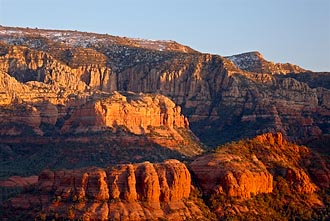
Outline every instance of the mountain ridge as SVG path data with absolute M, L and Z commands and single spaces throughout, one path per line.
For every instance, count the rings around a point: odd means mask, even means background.
M 183 114 L 187 116 L 195 133 L 210 145 L 215 145 L 235 138 L 231 133 L 226 140 L 216 138 L 216 133 L 225 133 L 229 130 L 237 130 L 236 139 L 246 136 L 252 137 L 260 133 L 275 131 L 281 131 L 291 139 L 304 142 L 309 136 L 313 139 L 323 133 L 328 133 L 328 116 L 329 106 L 327 102 L 329 94 L 327 88 L 314 89 L 316 85 L 310 88 L 308 83 L 298 78 L 300 72 L 293 75 L 288 73 L 291 69 L 283 69 L 284 75 L 272 73 L 276 64 L 263 60 L 265 65 L 261 67 L 261 73 L 256 70 L 248 71 L 240 69 L 230 60 L 218 55 L 185 52 L 173 50 L 162 51 L 127 45 L 127 40 L 123 40 L 126 46 L 119 43 L 92 43 L 86 48 L 79 45 L 71 46 L 65 43 L 55 43 L 42 37 L 42 42 L 37 35 L 17 36 L 10 33 L 0 32 L 0 40 L 20 39 L 9 44 L 2 43 L 1 70 L 24 84 L 31 80 L 38 83 L 33 83 L 38 92 L 43 90 L 40 83 L 44 84 L 49 92 L 58 91 L 51 95 L 54 102 L 60 97 L 64 103 L 62 93 L 75 97 L 76 92 L 86 98 L 90 96 L 92 91 L 99 90 L 103 92 L 124 91 L 132 91 L 138 93 L 159 93 L 170 97 L 177 105 L 181 106 Z M 28 47 L 30 43 L 36 41 L 40 43 L 38 47 L 32 48 Z M 30 33 L 42 33 L 44 30 L 26 29 Z M 2 95 L 7 101 L 10 96 L 5 90 Z M 291 128 L 290 124 L 300 125 L 301 129 Z M 322 78 L 327 79 L 330 75 L 324 74 Z M 237 131 L 239 123 L 244 127 Z M 80 36 L 85 33 L 72 32 Z M 90 40 L 92 34 L 87 34 Z M 258 58 L 262 55 L 255 53 Z M 7 30 L 4 26 L 0 30 Z M 254 62 L 250 68 L 254 69 Z M 231 109 L 236 111 L 227 111 Z
M 119 44 L 140 48 L 162 51 L 168 51 L 188 53 L 202 53 L 172 40 L 156 40 L 137 38 L 133 38 L 118 36 L 114 36 L 107 34 L 102 34 L 90 32 L 84 32 L 68 30 L 44 29 L 0 26 L 0 35 L 3 41 L 5 36 L 15 36 L 12 40 L 8 39 L 6 43 L 15 44 L 19 42 L 20 37 L 28 36 L 33 37 L 42 37 L 47 38 L 59 43 L 63 43 L 69 46 L 87 48 L 93 44 L 101 43 L 104 41 L 113 44 Z M 295 72 L 302 72 L 306 70 L 299 67 L 299 66 L 288 63 L 283 64 L 279 63 L 270 62 L 264 59 L 263 55 L 257 51 L 253 51 L 223 57 L 234 62 L 235 65 L 243 70 L 251 71 L 255 71 L 256 67 L 244 67 L 242 61 L 236 62 L 233 60 L 241 60 L 241 57 L 247 55 L 253 59 L 253 55 L 263 62 L 275 66 L 274 70 L 266 70 L 269 71 L 280 71 L 277 73 L 288 73 L 288 71 Z M 38 46 L 31 44 L 29 45 L 33 48 Z M 281 72 L 281 66 L 284 66 L 284 71 Z M 261 69 L 255 72 L 265 71 L 265 69 Z M 15 42 L 15 38 L 18 42 Z
M 232 61 L 219 55 L 199 53 L 184 46 L 170 42 L 147 41 L 71 31 L 64 39 L 65 32 L 42 37 L 43 30 L 25 29 L 17 35 L 17 29 L 1 27 L 0 40 L 0 178 L 7 186 L 0 186 L 1 196 L 0 216 L 43 219 L 90 218 L 145 220 L 149 218 L 214 220 L 235 218 L 240 219 L 281 220 L 301 218 L 314 219 L 328 218 L 329 204 L 329 163 L 328 148 L 330 129 L 330 73 L 299 72 L 287 73 L 292 69 L 267 62 L 260 54 L 255 53 L 256 63 L 252 62 L 244 71 Z M 27 180 L 35 182 L 38 174 L 40 182 L 8 187 Z M 289 142 L 311 144 L 312 149 Z M 186 190 L 182 196 L 177 187 Z M 167 195 L 165 189 L 176 190 Z M 99 39 L 115 39 L 108 42 Z
M 2 214 L 7 218 L 44 219 L 75 219 L 88 217 L 103 220 L 114 219 L 137 220 L 156 219 L 161 217 L 172 220 L 183 220 L 196 219 L 203 220 L 236 219 L 253 220 L 257 219 L 289 220 L 295 217 L 303 217 L 307 219 L 323 219 L 328 217 L 329 207 L 327 188 L 329 188 L 330 172 L 329 158 L 322 158 L 306 147 L 287 142 L 281 133 L 268 133 L 249 139 L 230 143 L 220 146 L 214 151 L 196 157 L 193 161 L 182 163 L 177 160 L 169 159 L 159 163 L 152 163 L 148 162 L 121 164 L 105 167 L 92 167 L 67 170 L 43 170 L 39 175 L 35 183 L 20 194 L 10 199 L 1 205 L 5 209 Z
M 235 55 L 227 56 L 225 57 L 234 62 L 234 64 L 243 70 L 260 73 L 277 74 L 299 73 L 303 72 L 307 72 L 308 71 L 304 69 L 296 65 L 295 65 L 288 63 L 276 63 L 269 61 L 266 60 L 260 52 L 256 51 L 251 51 L 253 52 L 247 52 Z
M 15 37 L 7 40 L 9 44 L 9 42 L 18 43 L 20 39 L 30 35 L 30 37 L 36 37 L 34 38 L 42 37 L 53 40 L 55 42 L 66 44 L 69 46 L 80 47 L 86 48 L 90 44 L 100 43 L 105 41 L 110 44 L 119 44 L 131 46 L 136 47 L 140 47 L 153 50 L 157 50 L 161 51 L 166 50 L 181 51 L 185 53 L 196 53 L 196 51 L 187 46 L 182 45 L 172 40 L 151 40 L 145 39 L 114 36 L 107 34 L 101 34 L 89 32 L 83 32 L 68 30 L 37 29 L 16 27 L 10 27 L 0 26 L 0 35 L 5 36 L 10 36 Z M 33 47 L 38 47 L 38 44 L 29 44 Z

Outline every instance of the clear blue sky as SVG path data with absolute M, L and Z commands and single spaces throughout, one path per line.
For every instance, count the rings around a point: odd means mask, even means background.
M 218 54 L 225 56 L 250 51 L 260 51 L 266 59 L 278 62 L 288 62 L 298 64 L 304 68 L 319 71 L 330 71 L 330 0 L 87 0 L 0 0 L 0 24 L 6 26 L 33 27 L 52 29 L 68 29 L 131 37 L 165 40 L 173 40 L 191 47 L 202 52 Z

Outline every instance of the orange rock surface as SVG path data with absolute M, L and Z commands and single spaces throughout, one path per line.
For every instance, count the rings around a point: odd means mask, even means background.
M 210 194 L 225 195 L 233 197 L 237 197 L 245 199 L 250 198 L 252 194 L 255 195 L 259 193 L 270 193 L 273 189 L 273 177 L 267 170 L 263 163 L 257 159 L 255 155 L 248 160 L 237 155 L 222 153 L 216 153 L 214 154 L 206 155 L 198 158 L 190 165 L 193 172 L 196 176 L 205 194 L 210 195 Z
M 226 145 L 218 148 L 215 153 L 206 155 L 199 157 L 194 161 L 190 165 L 193 172 L 196 176 L 202 188 L 206 194 L 211 194 L 233 196 L 244 198 L 250 198 L 251 194 L 266 193 L 272 192 L 273 188 L 273 176 L 282 176 L 290 185 L 292 189 L 300 193 L 313 193 L 318 189 L 309 176 L 306 170 L 301 167 L 302 160 L 309 155 L 309 150 L 305 147 L 292 144 L 286 141 L 281 133 L 272 134 L 270 133 L 258 136 L 254 139 Z
M 160 218 L 174 220 L 196 219 L 203 215 L 196 205 L 188 200 L 190 194 L 191 180 L 190 174 L 185 165 L 176 160 L 168 160 L 162 163 L 154 164 L 147 162 L 136 164 L 117 165 L 117 166 L 105 169 L 97 168 L 91 168 L 83 170 L 59 171 L 44 170 L 39 176 L 39 180 L 37 186 L 38 192 L 38 196 L 44 199 L 39 202 L 35 201 L 35 196 L 27 194 L 19 196 L 10 200 L 9 207 L 15 211 L 29 213 L 28 211 L 37 205 L 42 206 L 43 210 L 39 214 L 43 213 L 50 218 L 54 213 L 63 218 L 71 218 L 75 219 L 84 218 L 103 220 L 111 219 L 132 220 L 143 220 L 150 219 L 154 220 Z M 31 216 L 38 214 L 31 210 Z M 189 202 L 190 206 L 185 205 Z

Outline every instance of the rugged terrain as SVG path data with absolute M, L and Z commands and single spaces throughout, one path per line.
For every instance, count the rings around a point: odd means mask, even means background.
M 193 201 L 188 199 L 190 194 L 191 182 L 190 174 L 185 165 L 176 160 L 168 160 L 160 164 L 152 164 L 148 162 L 137 164 L 128 164 L 104 169 L 98 168 L 93 168 L 70 171 L 43 171 L 39 176 L 39 180 L 34 193 L 29 193 L 10 200 L 6 206 L 8 206 L 7 210 L 13 213 L 8 212 L 7 216 L 13 216 L 18 215 L 14 212 L 19 211 L 26 215 L 21 217 L 27 219 L 36 217 L 37 212 L 37 219 L 64 219 L 119 220 L 156 220 L 160 219 L 181 220 L 203 218 L 203 213 Z M 36 210 L 36 208 L 44 208 L 41 210 Z
M 304 73 L 306 77 L 314 74 L 297 66 L 289 64 L 276 64 L 266 61 L 259 52 L 253 52 L 225 58 L 218 55 L 202 54 L 172 41 L 157 41 L 123 38 L 106 35 L 68 31 L 56 31 L 0 27 L 1 52 L 1 70 L 6 82 L 13 78 L 23 85 L 16 89 L 3 88 L 1 94 L 1 103 L 7 103 L 15 100 L 30 103 L 49 101 L 53 104 L 68 108 L 79 104 L 84 99 L 88 99 L 96 89 L 104 92 L 127 91 L 162 94 L 169 97 L 182 108 L 182 113 L 189 119 L 192 130 L 203 141 L 209 145 L 214 146 L 235 139 L 254 136 L 262 133 L 280 131 L 292 141 L 299 141 L 303 143 L 329 132 L 329 95 L 329 89 L 321 82 L 328 82 L 329 73 L 318 74 L 324 79 L 309 83 L 302 77 L 294 77 Z M 26 84 L 34 88 L 33 95 L 38 91 L 38 96 L 31 95 L 30 89 L 26 89 Z M 17 83 L 10 83 L 11 88 L 16 87 Z M 65 108 L 59 112 L 68 112 Z
M 256 51 L 257 52 L 251 52 L 225 57 L 232 61 L 235 65 L 241 69 L 246 71 L 258 73 L 273 74 L 281 74 L 302 73 L 307 71 L 300 67 L 299 66 L 288 63 L 283 64 L 271 62 L 266 60 L 261 53 Z
M 226 57 L 218 55 L 204 54 L 172 41 L 158 41 L 127 38 L 90 33 L 22 28 L 0 27 L 0 174 L 1 218 L 23 219 L 35 217 L 39 219 L 85 219 L 152 220 L 162 219 L 175 220 L 260 219 L 264 220 L 309 219 L 329 219 L 330 173 L 329 157 L 330 107 L 330 73 L 315 73 L 292 64 L 278 64 L 268 61 L 257 51 Z
M 323 158 L 313 152 L 305 146 L 300 146 L 286 141 L 283 137 L 281 133 L 272 134 L 268 133 L 256 137 L 252 139 L 229 143 L 219 147 L 212 153 L 201 156 L 194 160 L 190 165 L 191 170 L 202 190 L 204 197 L 208 198 L 209 205 L 219 218 L 228 219 L 233 218 L 243 220 L 255 219 L 264 220 L 283 220 L 296 218 L 297 219 L 309 220 L 314 219 L 319 220 L 323 218 L 329 217 L 329 197 L 328 193 L 330 178 L 330 159 L 328 155 Z
M 167 160 L 162 163 L 154 163 L 146 162 L 135 164 L 123 164 L 100 168 L 93 167 L 70 170 L 44 170 L 39 174 L 38 181 L 26 188 L 23 193 L 4 202 L 2 216 L 6 218 L 28 219 L 34 217 L 40 220 L 45 219 L 73 219 L 130 220 L 155 220 L 159 219 L 172 220 L 215 220 L 219 219 L 224 220 L 236 219 L 241 220 L 289 220 L 293 219 L 320 220 L 329 218 L 330 207 L 329 202 L 330 158 L 316 154 L 304 146 L 300 146 L 287 142 L 280 133 L 274 134 L 269 133 L 258 136 L 252 139 L 235 142 L 218 147 L 213 153 L 205 154 L 196 158 L 186 166 L 177 160 Z

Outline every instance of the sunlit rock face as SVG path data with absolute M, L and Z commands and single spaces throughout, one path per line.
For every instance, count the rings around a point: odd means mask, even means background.
M 203 219 L 217 220 L 216 216 L 221 219 L 229 215 L 238 217 L 244 215 L 255 217 L 255 212 L 262 213 L 268 210 L 259 199 L 271 199 L 273 207 L 285 206 L 289 203 L 305 204 L 304 209 L 322 208 L 327 202 L 321 200 L 322 195 L 318 195 L 321 188 L 328 188 L 329 168 L 327 158 L 322 158 L 305 147 L 288 142 L 281 133 L 266 133 L 252 139 L 233 142 L 219 147 L 211 153 L 207 153 L 197 157 L 186 165 L 177 160 L 170 159 L 160 163 L 152 163 L 148 162 L 138 163 L 119 164 L 107 167 L 91 167 L 72 170 L 43 170 L 38 177 L 13 177 L 0 183 L 1 186 L 25 184 L 28 191 L 11 198 L 1 204 L 4 218 L 18 217 L 26 219 L 38 218 L 57 219 L 70 219 L 131 220 L 152 220 L 163 219 L 176 220 Z M 290 202 L 285 202 L 273 200 L 285 196 L 290 196 Z M 202 195 L 196 195 L 196 190 L 200 188 Z M 283 207 L 273 212 L 281 214 Z M 201 197 L 205 198 L 204 203 Z
M 222 220 L 227 214 L 238 216 L 245 213 L 262 215 L 269 209 L 260 204 L 258 197 L 268 200 L 284 193 L 298 205 L 314 210 L 314 205 L 321 207 L 328 204 L 321 201 L 322 194 L 317 195 L 322 188 L 329 188 L 329 161 L 327 157 L 314 153 L 304 146 L 299 146 L 287 141 L 318 144 L 323 153 L 327 153 L 327 135 L 330 130 L 330 106 L 329 73 L 314 73 L 291 64 L 276 64 L 265 60 L 259 52 L 248 53 L 227 57 L 200 53 L 188 47 L 172 41 L 159 41 L 125 38 L 72 31 L 54 31 L 0 27 L 0 157 L 9 175 L 0 185 L 15 185 L 28 190 L 0 204 L 6 218 L 31 219 L 136 220 L 212 220 L 212 211 Z M 256 138 L 227 144 L 204 154 L 200 140 L 212 147 L 225 142 L 249 137 Z M 289 207 L 286 200 L 279 200 L 275 206 Z M 176 160 L 163 161 L 170 158 L 182 159 L 188 167 Z M 33 175 L 29 177 L 18 177 L 15 173 Z M 38 183 L 35 176 L 40 173 Z M 244 202 L 252 203 L 248 208 Z M 283 217 L 282 211 L 275 211 Z
M 172 131 L 176 127 L 189 128 L 188 120 L 181 114 L 181 108 L 168 98 L 161 95 L 147 95 L 131 93 L 120 93 L 116 92 L 107 98 L 96 102 L 92 102 L 87 104 L 73 114 L 65 123 L 62 128 L 63 131 L 70 130 L 74 124 L 74 130 L 87 130 L 89 126 L 102 127 L 109 127 L 114 128 L 117 126 L 123 126 L 127 127 L 129 131 L 135 134 L 142 134 L 150 132 L 150 127 L 166 127 Z
M 302 160 L 311 154 L 308 148 L 289 143 L 284 139 L 281 133 L 274 134 L 269 133 L 260 135 L 249 141 L 243 141 L 219 147 L 215 153 L 202 156 L 198 158 L 190 165 L 193 172 L 196 176 L 205 194 L 225 195 L 231 197 L 239 197 L 245 199 L 260 193 L 271 193 L 273 190 L 273 181 L 275 176 L 282 176 L 291 186 L 295 191 L 304 194 L 310 194 L 317 190 L 317 187 L 309 176 L 307 171 L 301 167 Z
M 147 162 L 136 164 L 117 165 L 106 169 L 96 168 L 91 168 L 79 170 L 67 170 L 55 171 L 45 170 L 39 176 L 39 180 L 36 187 L 38 195 L 25 194 L 10 200 L 7 205 L 7 209 L 20 214 L 22 216 L 38 218 L 45 216 L 49 218 L 66 219 L 76 219 L 119 220 L 152 220 L 163 219 L 178 220 L 197 219 L 202 218 L 202 213 L 195 203 L 187 199 L 190 195 L 191 181 L 191 177 L 189 172 L 185 165 L 176 160 L 168 160 L 162 163 L 154 164 Z M 36 211 L 41 207 L 43 211 Z M 42 200 L 38 200 L 39 196 Z
M 198 138 L 190 131 L 188 119 L 182 115 L 180 106 L 176 105 L 172 100 L 162 95 L 158 95 L 114 92 L 104 99 L 89 102 L 83 105 L 68 118 L 64 123 L 61 129 L 61 133 L 83 133 L 103 131 L 111 131 L 116 132 L 123 129 L 127 133 L 126 137 L 128 141 L 131 134 L 146 137 L 151 142 L 155 144 L 178 152 L 187 156 L 193 156 L 199 154 L 203 151 L 199 144 Z M 118 140 L 123 138 L 118 137 Z
M 182 113 L 187 117 L 195 134 L 203 141 L 212 146 L 235 139 L 250 137 L 263 133 L 280 131 L 293 141 L 306 142 L 329 131 L 329 89 L 324 82 L 328 82 L 329 74 L 320 75 L 323 81 L 312 80 L 310 84 L 305 81 L 306 77 L 312 78 L 310 72 L 292 64 L 276 64 L 265 60 L 259 52 L 246 53 L 225 58 L 218 55 L 202 54 L 187 47 L 171 41 L 156 41 L 124 38 L 88 33 L 7 28 L 1 26 L 0 33 L 1 44 L 0 59 L 0 69 L 4 78 L 2 85 L 7 85 L 1 90 L 0 99 L 1 104 L 10 104 L 15 101 L 32 104 L 49 102 L 57 108 L 59 125 L 62 125 L 63 117 L 90 99 L 95 99 L 95 91 L 106 93 L 117 91 L 127 91 L 162 94 L 169 97 L 182 109 Z M 48 121 L 54 122 L 56 117 Z

